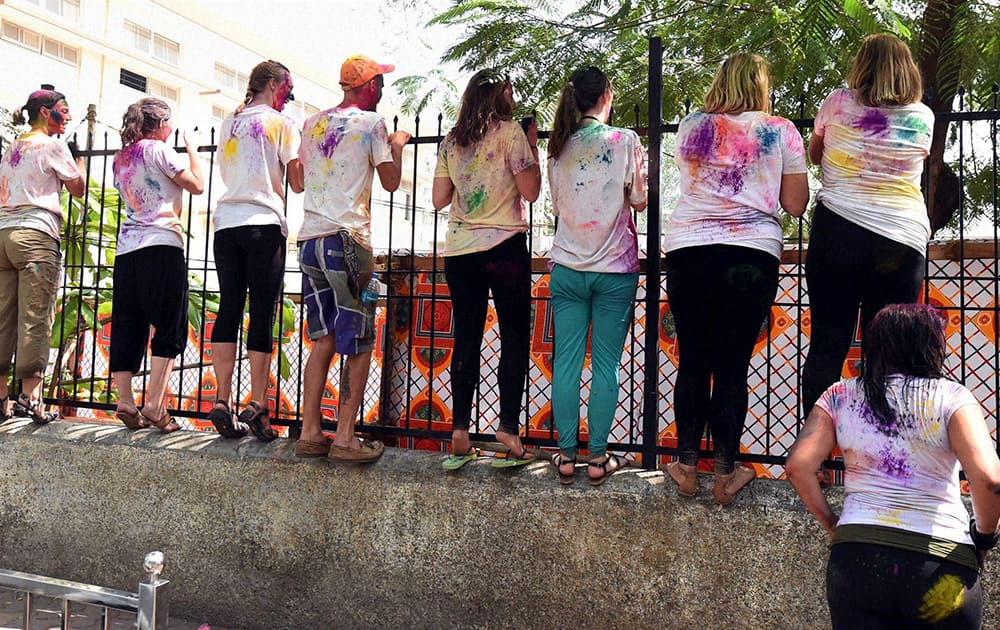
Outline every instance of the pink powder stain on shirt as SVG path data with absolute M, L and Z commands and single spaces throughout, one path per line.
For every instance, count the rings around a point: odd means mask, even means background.
M 20 164 L 22 157 L 22 153 L 19 146 L 15 144 L 12 148 L 9 162 L 11 167 L 16 167 Z

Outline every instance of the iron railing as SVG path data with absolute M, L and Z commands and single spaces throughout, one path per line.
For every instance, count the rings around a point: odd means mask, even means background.
M 407 158 L 408 187 L 375 202 L 373 231 L 380 275 L 386 284 L 378 310 L 378 342 L 362 411 L 363 429 L 402 446 L 439 449 L 450 434 L 450 308 L 439 245 L 448 217 L 429 208 L 435 151 L 444 131 L 440 115 L 431 134 L 425 134 L 418 117 Z M 937 115 L 949 124 L 952 140 L 947 157 L 956 167 L 965 192 L 951 241 L 930 244 L 924 299 L 947 311 L 950 372 L 974 391 L 992 420 L 1000 408 L 1000 345 L 998 341 L 998 207 L 997 90 L 993 88 L 991 109 L 966 112 L 964 94 L 957 112 Z M 636 453 L 649 468 L 675 450 L 671 394 L 675 371 L 674 338 L 660 255 L 661 206 L 669 208 L 676 193 L 676 170 L 670 158 L 678 124 L 662 122 L 661 95 L 662 48 L 658 38 L 650 41 L 648 113 L 633 111 L 632 125 L 648 143 L 650 203 L 645 213 L 637 215 L 643 268 L 634 321 L 623 352 L 620 399 L 610 442 L 613 449 Z M 48 401 L 62 406 L 67 415 L 108 419 L 114 406 L 106 360 L 115 228 L 124 211 L 110 183 L 109 162 L 115 151 L 106 133 L 99 139 L 91 127 L 87 140 L 88 175 L 95 184 L 88 192 L 89 221 L 70 213 L 65 241 L 66 263 L 53 344 L 54 369 L 48 388 Z M 757 463 L 760 473 L 777 475 L 801 423 L 797 382 L 808 347 L 808 304 L 803 268 L 808 222 L 797 221 L 783 255 L 778 296 L 751 363 L 748 420 L 743 442 L 743 459 Z M 208 162 L 206 196 L 188 197 L 186 253 L 192 280 L 190 344 L 176 364 L 170 383 L 171 412 L 196 429 L 211 429 L 207 416 L 215 397 L 209 338 L 216 278 L 210 245 L 212 203 L 218 192 L 213 130 L 210 144 L 197 148 Z M 556 445 L 549 407 L 552 343 L 545 252 L 554 224 L 543 203 L 531 205 L 529 243 L 534 253 L 532 359 L 523 410 L 528 442 L 546 446 Z M 303 312 L 296 289 L 283 292 L 283 308 L 275 333 L 281 341 L 272 369 L 271 402 L 276 425 L 298 430 L 302 371 L 310 346 L 303 334 Z M 477 396 L 472 429 L 474 439 L 488 440 L 497 427 L 496 359 L 499 339 L 491 319 L 484 336 L 483 379 Z M 785 110 L 776 102 L 776 112 L 792 119 L 806 137 L 812 125 L 802 97 Z M 328 417 L 335 415 L 340 366 L 333 365 L 324 406 Z M 234 388 L 242 401 L 249 394 L 248 363 L 241 352 Z M 299 271 L 290 255 L 285 287 L 296 285 Z M 844 372 L 856 370 L 859 348 L 852 348 Z M 972 240 L 971 217 L 979 217 L 981 241 Z M 590 383 L 583 384 L 582 413 Z

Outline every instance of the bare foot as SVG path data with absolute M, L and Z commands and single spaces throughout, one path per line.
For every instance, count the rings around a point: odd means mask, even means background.
M 452 434 L 451 445 L 452 443 L 452 452 L 458 454 L 463 454 L 468 453 L 471 449 L 471 444 L 469 432 L 468 430 L 454 430 Z
M 495 434 L 498 441 L 502 444 L 514 455 L 520 457 L 520 456 L 529 454 L 530 450 L 523 446 L 519 435 L 510 433 L 505 431 L 499 431 Z

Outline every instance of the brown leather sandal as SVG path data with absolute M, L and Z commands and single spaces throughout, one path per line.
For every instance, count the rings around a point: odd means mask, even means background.
M 158 419 L 153 419 L 145 413 L 145 406 L 140 413 L 150 424 L 158 429 L 163 433 L 171 433 L 181 429 L 181 427 L 169 414 L 165 407 Z

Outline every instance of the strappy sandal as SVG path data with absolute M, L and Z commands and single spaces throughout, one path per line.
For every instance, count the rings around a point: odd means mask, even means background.
M 215 401 L 212 411 L 209 413 L 208 418 L 212 423 L 218 433 L 224 438 L 241 438 L 247 435 L 248 429 L 246 425 L 236 421 L 232 413 L 228 404 L 225 400 L 219 399 Z M 220 406 L 225 408 L 220 410 Z
M 29 417 L 36 424 L 41 425 L 45 425 L 58 418 L 58 412 L 45 412 L 40 410 L 41 400 L 31 401 L 23 391 L 14 402 L 14 416 Z
M 612 453 L 607 453 L 603 462 L 589 462 L 587 467 L 599 468 L 603 473 L 598 477 L 589 477 L 589 482 L 591 486 L 597 486 L 601 485 L 614 473 L 624 468 L 627 462 L 624 458 Z M 609 463 L 613 461 L 614 465 L 609 471 Z
M 164 408 L 158 419 L 150 418 L 145 412 L 145 407 L 140 411 L 141 415 L 155 427 L 163 433 L 171 433 L 181 429 L 180 425 L 169 415 L 168 411 Z
M 268 442 L 272 441 L 278 437 L 278 432 L 274 428 L 264 426 L 263 420 L 269 416 L 269 409 L 260 407 L 256 402 L 251 401 L 239 415 L 239 421 L 247 426 L 250 432 L 259 440 L 264 442 Z
M 120 407 L 116 409 L 115 416 L 119 420 L 130 430 L 138 430 L 150 427 L 149 421 L 139 412 L 138 408 L 134 407 L 130 410 L 124 407 Z
M 510 448 L 504 452 L 502 457 L 495 457 L 490 465 L 494 468 L 510 468 L 522 466 L 533 462 L 537 459 L 537 455 L 526 446 L 522 446 L 521 453 L 516 455 Z
M 577 463 L 577 457 L 569 458 L 563 456 L 561 452 L 557 452 L 553 456 L 551 460 L 557 471 L 561 485 L 571 485 L 575 479 L 575 466 Z M 562 472 L 562 467 L 569 464 L 574 465 L 573 472 L 567 475 Z

